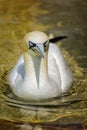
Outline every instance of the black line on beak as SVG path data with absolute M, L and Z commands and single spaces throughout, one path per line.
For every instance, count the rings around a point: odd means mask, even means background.
M 51 39 L 49 39 L 49 43 L 50 42 L 54 43 L 64 39 L 68 37 L 66 36 L 58 36 L 60 37 L 55 37 Z

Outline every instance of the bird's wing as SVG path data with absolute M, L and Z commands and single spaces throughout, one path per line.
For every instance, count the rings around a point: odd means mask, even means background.
M 70 86 L 72 82 L 72 73 L 69 68 L 68 65 L 67 65 L 62 53 L 60 49 L 57 45 L 50 43 L 51 44 L 50 47 L 51 53 L 55 61 L 56 65 L 58 68 L 60 75 L 61 80 L 61 84 L 62 92 L 64 92 L 68 89 L 69 89 Z
M 11 86 L 14 87 L 17 81 L 23 79 L 24 75 L 24 62 L 23 55 L 21 55 L 21 56 L 12 70 L 9 75 L 9 81 Z

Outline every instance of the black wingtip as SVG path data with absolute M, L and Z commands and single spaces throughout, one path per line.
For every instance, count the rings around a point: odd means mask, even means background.
M 54 43 L 64 39 L 68 37 L 66 36 L 61 36 L 59 37 L 55 37 L 49 40 L 49 42 L 50 42 Z

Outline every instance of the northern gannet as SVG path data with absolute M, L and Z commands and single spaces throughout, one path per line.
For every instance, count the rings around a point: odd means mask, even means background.
M 43 32 L 38 31 L 34 31 L 29 33 L 24 37 L 26 44 L 27 42 L 28 49 L 27 51 L 23 53 L 14 67 L 10 73 L 9 78 L 9 82 L 11 87 L 14 94 L 22 99 L 27 100 L 33 99 L 36 100 L 46 99 L 58 96 L 62 93 L 67 91 L 70 87 L 72 83 L 72 73 L 69 68 L 61 52 L 61 51 L 57 45 L 50 42 L 49 37 Z

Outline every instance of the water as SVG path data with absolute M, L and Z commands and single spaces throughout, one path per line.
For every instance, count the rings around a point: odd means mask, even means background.
M 13 130 L 17 129 L 24 130 L 60 130 L 69 129 L 73 130 L 74 129 L 79 130 L 86 129 L 87 121 L 87 63 L 87 48 L 86 44 L 87 40 L 86 34 L 87 30 L 86 20 L 87 20 L 86 16 L 87 12 L 87 2 L 84 0 L 83 1 L 79 0 L 74 0 L 68 1 L 70 0 L 62 1 L 64 0 L 59 1 L 55 0 L 54 1 L 50 0 L 46 1 L 47 0 L 38 1 L 40 0 L 21 0 L 17 1 L 17 0 L 10 1 L 4 0 L 0 0 L 0 106 L 1 104 L 0 111 L 0 130 L 6 130 L 4 129 Z M 21 53 L 26 50 L 26 46 L 23 42 L 23 38 L 26 33 L 35 30 L 40 30 L 45 32 L 48 34 L 52 33 L 56 36 L 68 36 L 68 38 L 58 43 L 57 43 L 60 47 L 73 73 L 74 81 L 72 86 L 70 90 L 59 97 L 41 102 L 35 102 L 33 101 L 25 102 L 15 97 L 10 89 L 7 79 L 10 71 L 14 65 Z

